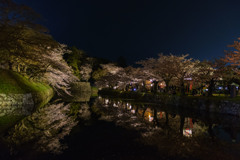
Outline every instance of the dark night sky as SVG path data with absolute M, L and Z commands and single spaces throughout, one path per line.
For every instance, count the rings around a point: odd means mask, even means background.
M 50 30 L 50 34 L 58 41 L 66 44 L 70 46 L 76 46 L 80 49 L 84 50 L 91 56 L 100 57 L 115 60 L 120 56 L 124 56 L 130 64 L 138 60 L 153 57 L 157 57 L 157 54 L 162 52 L 166 54 L 170 53 L 179 55 L 189 53 L 190 57 L 202 60 L 205 59 L 211 59 L 215 57 L 223 56 L 228 44 L 232 44 L 240 35 L 240 1 L 222 0 L 201 1 L 191 0 L 167 0 L 163 1 L 159 0 L 154 1 L 150 0 L 56 0 L 15 0 L 18 2 L 26 4 L 42 15 L 44 19 L 41 23 Z

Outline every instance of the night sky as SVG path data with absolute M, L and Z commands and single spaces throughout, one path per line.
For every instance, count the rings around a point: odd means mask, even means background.
M 157 57 L 158 52 L 166 54 L 170 53 L 178 55 L 189 53 L 190 57 L 202 60 L 216 58 L 220 56 L 224 56 L 224 50 L 229 49 L 226 46 L 233 43 L 240 35 L 240 1 L 222 0 L 201 1 L 191 0 L 168 0 L 162 1 L 158 0 L 154 1 L 148 0 L 144 1 L 138 0 L 15 0 L 18 2 L 26 4 L 42 15 L 44 19 L 41 23 L 49 29 L 52 36 L 58 41 L 66 44 L 70 46 L 76 46 L 80 49 L 85 50 L 89 56 L 100 57 L 115 60 L 120 56 L 124 56 L 130 64 L 142 59 L 153 57 Z

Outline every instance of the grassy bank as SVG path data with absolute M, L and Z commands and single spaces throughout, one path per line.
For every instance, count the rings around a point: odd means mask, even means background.
M 24 77 L 19 74 L 18 73 L 6 70 L 0 69 L 0 93 L 9 94 L 9 93 L 18 94 L 31 93 L 36 92 L 40 92 L 45 91 L 51 89 L 51 87 L 45 84 L 33 82 L 34 81 L 30 81 Z
M 52 89 L 49 85 L 41 83 L 39 83 L 31 81 L 19 74 L 8 70 L 0 69 L 0 94 L 22 94 L 31 93 L 33 97 L 34 103 L 36 107 L 40 107 L 46 104 L 52 98 L 53 94 L 54 94 Z M 8 128 L 12 126 L 18 121 L 24 117 L 25 116 L 13 115 L 7 115 L 0 117 L 0 133 L 1 133 Z
M 15 72 L 7 70 L 1 69 L 0 70 L 0 93 L 7 94 L 19 94 L 32 93 L 34 102 L 37 106 L 42 106 L 46 104 L 52 97 L 54 93 L 53 92 L 52 88 L 49 85 L 32 81 L 31 81 L 19 74 Z

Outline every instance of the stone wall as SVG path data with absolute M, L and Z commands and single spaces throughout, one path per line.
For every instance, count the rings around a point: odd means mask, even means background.
M 29 115 L 32 111 L 34 107 L 34 103 L 33 98 L 31 93 L 26 93 L 28 94 L 0 94 L 0 116 L 10 115 Z
M 44 105 L 48 103 L 48 101 L 52 98 L 54 93 L 52 89 L 51 89 L 40 92 L 33 93 L 19 94 L 0 94 L 0 118 L 1 116 L 10 115 L 28 115 L 36 108 Z

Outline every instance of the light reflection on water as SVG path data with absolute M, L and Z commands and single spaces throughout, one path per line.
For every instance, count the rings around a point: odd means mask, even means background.
M 13 128 L 8 131 L 8 135 L 5 137 L 10 145 L 11 146 L 12 154 L 16 154 L 18 149 L 26 146 L 27 145 L 31 145 L 31 151 L 44 152 L 56 154 L 61 154 L 64 150 L 68 148 L 67 144 L 61 143 L 65 136 L 69 135 L 74 126 L 78 124 L 79 119 L 89 120 L 91 117 L 91 113 L 89 110 L 89 104 L 85 102 L 83 103 L 65 103 L 61 101 L 56 101 L 36 110 L 34 113 L 26 117 L 16 124 Z
M 152 104 L 131 104 L 131 102 L 127 102 L 116 100 L 104 98 L 100 97 L 98 101 L 103 101 L 105 102 L 103 106 L 99 105 L 98 107 L 103 108 L 107 105 L 108 109 L 104 110 L 105 116 L 111 117 L 113 117 L 112 121 L 116 121 L 117 124 L 124 126 L 128 126 L 129 120 L 133 123 L 130 126 L 137 128 L 145 125 L 147 131 L 159 128 L 167 130 L 171 129 L 171 132 L 175 131 L 174 132 L 189 138 L 193 137 L 202 136 L 208 136 L 212 138 L 217 138 L 228 142 L 239 143 L 240 141 L 240 120 L 238 117 L 234 117 L 226 115 L 220 115 L 205 113 L 203 112 L 199 114 L 190 111 L 185 113 L 170 109 L 166 107 L 161 106 Z M 117 107 L 117 109 L 110 109 L 108 108 Z M 148 135 L 147 133 L 143 133 L 143 135 Z M 118 119 L 115 118 L 118 117 Z
M 58 154 L 62 152 L 67 146 L 60 143 L 60 140 L 70 133 L 71 129 L 77 124 L 73 116 L 69 116 L 70 110 L 70 104 L 65 104 L 62 102 L 58 103 L 57 101 L 56 103 L 49 105 L 39 109 L 31 115 L 27 117 L 22 120 L 11 129 L 7 138 L 10 143 L 19 146 L 30 142 L 34 142 L 33 146 L 32 146 L 35 150 L 39 150 L 45 152 L 47 151 Z
M 181 111 L 164 106 L 149 104 L 143 104 L 133 103 L 129 101 L 116 100 L 99 97 L 91 102 L 67 103 L 60 101 L 56 101 L 41 108 L 36 110 L 34 113 L 26 117 L 9 130 L 5 137 L 11 147 L 12 155 L 18 154 L 18 149 L 24 147 L 27 145 L 31 145 L 31 151 L 34 151 L 57 154 L 62 154 L 72 144 L 65 142 L 65 138 L 72 134 L 72 130 L 82 122 L 97 121 L 101 121 L 114 122 L 115 125 L 128 129 L 137 131 L 141 136 L 140 142 L 144 144 L 157 146 L 161 150 L 165 150 L 165 148 L 175 153 L 168 153 L 171 154 L 179 154 L 173 151 L 180 148 L 178 147 L 186 148 L 186 145 L 189 144 L 188 152 L 192 154 L 197 147 L 208 146 L 207 141 L 212 140 L 232 144 L 236 144 L 240 142 L 240 119 L 236 117 L 210 114 L 203 112 Z M 97 119 L 92 115 L 98 115 Z

